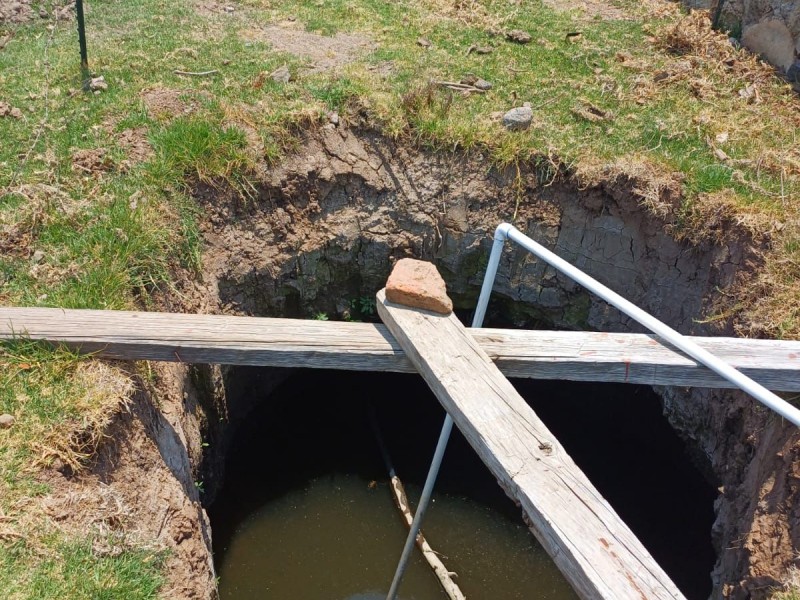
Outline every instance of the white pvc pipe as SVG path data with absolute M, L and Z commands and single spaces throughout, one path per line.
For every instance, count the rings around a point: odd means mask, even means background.
M 745 391 L 795 425 L 800 427 L 800 410 L 779 397 L 761 385 L 646 312 L 522 233 L 510 224 L 504 222 L 495 230 L 495 245 L 508 239 L 518 244 L 606 301 L 700 363 Z M 488 297 L 484 300 L 482 293 L 479 302 L 488 303 Z M 475 308 L 485 313 L 486 306 Z

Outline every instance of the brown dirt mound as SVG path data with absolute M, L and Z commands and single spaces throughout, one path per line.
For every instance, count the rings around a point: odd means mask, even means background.
M 150 116 L 157 119 L 168 119 L 190 114 L 198 109 L 199 105 L 197 98 L 192 96 L 197 96 L 197 92 L 158 87 L 146 90 L 142 94 L 142 99 Z
M 147 138 L 147 129 L 144 127 L 123 130 L 117 137 L 117 144 L 126 151 L 127 157 L 124 162 L 123 166 L 128 167 L 144 162 L 153 156 L 153 150 Z
M 73 170 L 90 174 L 94 174 L 111 170 L 113 167 L 113 162 L 108 155 L 108 151 L 104 148 L 98 148 L 94 149 L 83 149 L 75 151 L 72 156 L 72 166 Z
M 0 0 L 0 23 L 24 23 L 30 21 L 34 16 L 34 12 L 31 6 L 32 0 Z
M 0 23 L 15 24 L 27 23 L 37 17 L 43 19 L 48 19 L 54 16 L 61 21 L 70 20 L 74 14 L 74 2 L 70 1 L 54 6 L 51 11 L 44 7 L 44 3 L 38 2 L 34 3 L 33 0 L 0 0 Z

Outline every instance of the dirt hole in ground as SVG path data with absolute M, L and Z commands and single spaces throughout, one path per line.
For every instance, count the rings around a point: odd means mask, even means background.
M 179 289 L 195 310 L 274 317 L 337 319 L 374 319 L 372 298 L 383 285 L 394 261 L 407 256 L 433 261 L 443 275 L 457 310 L 473 309 L 491 244 L 491 233 L 500 222 L 513 221 L 517 227 L 684 334 L 731 333 L 731 320 L 701 320 L 719 298 L 718 289 L 731 289 L 759 264 L 753 240 L 726 220 L 715 224 L 720 230 L 703 242 L 676 241 L 671 233 L 681 201 L 679 182 L 661 178 L 655 183 L 643 169 L 613 170 L 591 185 L 543 161 L 502 169 L 490 166 L 481 154 L 430 153 L 388 140 L 368 129 L 357 130 L 330 123 L 307 135 L 292 156 L 255 174 L 244 191 L 220 182 L 195 182 L 192 193 L 203 207 L 204 277 Z M 691 549 L 669 557 L 653 546 L 653 553 L 691 597 L 707 597 L 714 555 L 708 550 L 710 538 L 721 557 L 714 568 L 714 590 L 745 580 L 749 568 L 732 543 L 747 529 L 748 494 L 717 497 L 718 517 L 711 532 L 713 489 L 701 484 L 666 479 L 687 451 L 715 488 L 743 486 L 750 454 L 740 451 L 747 400 L 717 401 L 712 394 L 697 402 L 684 390 L 671 391 L 661 419 L 658 399 L 643 388 L 619 388 L 606 403 L 571 404 L 600 392 L 574 385 L 562 398 L 558 386 L 532 392 L 533 403 L 573 454 L 586 454 L 584 467 L 603 492 L 603 479 L 620 473 L 626 463 L 635 475 L 623 476 L 634 489 L 648 490 L 645 498 L 619 493 L 620 512 L 647 544 L 648 536 L 674 541 L 673 532 L 690 541 Z M 509 249 L 502 258 L 488 317 L 505 326 L 633 332 L 642 330 L 633 322 L 523 252 Z M 207 503 L 216 498 L 227 457 L 256 462 L 268 472 L 249 481 L 260 490 L 297 490 L 309 481 L 306 463 L 294 467 L 306 482 L 278 481 L 272 469 L 295 454 L 277 448 L 230 450 L 241 423 L 270 423 L 248 412 L 260 402 L 279 415 L 273 392 L 289 374 L 281 371 L 234 369 L 224 375 L 225 423 L 211 427 L 204 477 Z M 671 434 L 670 459 L 656 458 L 636 449 L 659 427 Z M 311 408 L 320 399 L 311 394 L 295 401 L 310 423 L 329 406 Z M 699 511 L 696 515 L 681 514 L 684 521 L 696 519 L 691 535 L 673 523 L 674 505 Z M 623 412 L 647 405 L 654 414 L 626 422 Z M 218 525 L 217 549 L 224 548 L 229 525 Z M 691 555 L 698 568 L 669 565 Z M 591 426 L 606 416 L 616 414 L 609 428 Z M 563 431 L 553 407 L 566 408 Z M 666 423 L 673 424 L 687 446 L 683 449 Z M 422 479 L 419 472 L 408 471 L 411 488 Z M 698 500 L 677 500 L 673 493 L 690 494 Z M 336 396 L 337 411 L 352 410 Z M 407 392 L 405 402 L 416 402 L 416 392 Z M 610 429 L 613 424 L 630 423 L 628 429 Z M 431 446 L 419 455 L 429 461 Z M 351 432 L 344 437 L 371 438 Z M 615 402 L 627 408 L 616 413 Z M 304 372 L 302 380 L 318 377 Z M 398 450 L 398 460 L 410 452 Z M 396 384 L 378 385 L 382 391 Z
M 306 370 L 294 371 L 270 393 L 263 387 L 276 376 L 274 371 L 246 368 L 228 372 L 229 402 L 259 403 L 238 431 L 227 455 L 225 482 L 210 510 L 222 599 L 290 597 L 301 599 L 385 597 L 406 532 L 388 491 L 388 476 L 369 421 L 373 409 L 392 460 L 413 501 L 417 500 L 445 413 L 419 376 Z M 710 573 L 716 559 L 711 544 L 714 491 L 684 453 L 683 445 L 662 415 L 659 399 L 648 387 L 517 380 L 515 385 L 690 600 L 707 598 L 711 590 Z M 522 522 L 522 516 L 460 434 L 455 434 L 448 448 L 425 529 L 434 548 L 446 556 L 447 567 L 459 573 L 459 583 L 467 597 L 570 599 L 577 597 Z M 441 598 L 438 582 L 421 560 L 416 560 L 403 587 L 408 598 Z

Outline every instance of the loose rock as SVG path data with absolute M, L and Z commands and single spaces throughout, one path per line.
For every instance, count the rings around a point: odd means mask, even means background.
M 285 84 L 291 82 L 291 74 L 289 69 L 285 64 L 269 75 L 276 83 Z
M 427 49 L 431 48 L 432 44 L 428 39 L 421 37 L 417 39 L 417 44 Z
M 783 22 L 776 20 L 771 20 L 756 24 L 744 30 L 742 37 L 742 44 L 755 53 L 759 55 L 772 64 L 786 70 L 791 66 L 795 58 L 795 48 L 791 33 Z
M 471 73 L 469 73 L 460 79 L 460 84 L 468 85 L 480 90 L 487 91 L 493 88 L 491 83 Z
M 435 266 L 431 263 L 414 259 L 401 259 L 396 264 L 387 280 L 386 289 L 386 297 L 389 301 L 442 314 L 448 314 L 452 312 L 453 307 L 451 299 L 447 296 L 445 283 Z
M 506 38 L 510 41 L 522 44 L 526 44 L 530 42 L 532 38 L 530 34 L 522 30 L 512 30 L 506 33 Z
M 97 92 L 105 91 L 108 89 L 108 85 L 103 76 L 99 76 L 90 80 L 89 87 L 90 91 Z
M 791 65 L 787 71 L 787 77 L 790 82 L 795 83 L 800 83 L 800 59 Z
M 532 110 L 530 106 L 524 106 L 511 109 L 503 115 L 502 121 L 504 126 L 511 131 L 521 130 L 525 130 L 529 128 L 532 121 Z
M 9 414 L 2 414 L 0 417 L 0 428 L 5 429 L 12 427 L 15 422 L 15 417 Z

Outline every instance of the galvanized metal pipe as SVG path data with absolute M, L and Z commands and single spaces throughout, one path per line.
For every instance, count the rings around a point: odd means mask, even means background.
M 471 327 L 482 327 L 505 241 L 510 240 L 516 243 L 652 331 L 660 337 L 748 393 L 795 425 L 800 427 L 800 410 L 793 406 L 714 355 L 707 351 L 596 280 L 528 237 L 510 224 L 504 223 L 497 227 L 490 256 Z M 427 508 L 453 424 L 451 417 L 447 414 L 417 510 L 387 600 L 394 600 Z
M 446 414 L 435 451 L 417 508 L 386 600 L 395 600 L 402 579 L 419 533 L 424 515 L 427 510 L 444 454 L 453 426 L 453 421 L 449 414 Z M 482 326 L 505 241 L 505 236 L 501 240 L 496 237 L 494 241 L 478 302 L 472 322 L 472 328 L 478 328 Z
M 416 541 L 425 513 L 430 503 L 430 500 L 453 425 L 453 421 L 448 413 L 444 421 L 434 455 L 411 526 L 386 600 L 395 600 L 401 582 Z
M 499 238 L 513 241 L 641 324 L 672 345 L 751 395 L 765 405 L 795 425 L 800 427 L 800 410 L 779 397 L 761 385 L 643 310 L 533 240 L 508 223 L 499 225 L 495 233 L 495 244 Z

